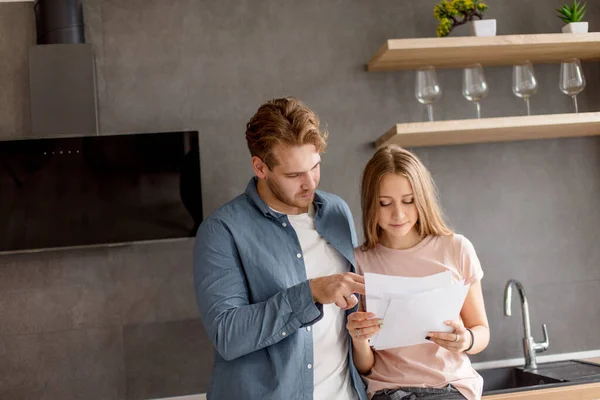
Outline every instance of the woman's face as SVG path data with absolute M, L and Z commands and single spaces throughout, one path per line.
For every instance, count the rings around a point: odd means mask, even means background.
M 382 239 L 386 238 L 389 241 L 395 242 L 404 238 L 414 229 L 416 230 L 415 226 L 418 220 L 418 212 L 414 198 L 413 189 L 409 181 L 404 175 L 398 174 L 386 174 L 381 180 L 378 199 L 379 203 L 377 223 L 382 230 Z

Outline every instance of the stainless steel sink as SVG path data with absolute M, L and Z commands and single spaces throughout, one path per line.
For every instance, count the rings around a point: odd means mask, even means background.
M 600 365 L 576 360 L 564 361 L 540 364 L 534 369 L 527 369 L 523 367 L 509 367 L 480 370 L 477 372 L 484 378 L 484 384 L 483 393 L 486 394 L 506 393 L 539 389 L 548 387 L 563 386 L 586 383 L 596 382 L 600 382 Z

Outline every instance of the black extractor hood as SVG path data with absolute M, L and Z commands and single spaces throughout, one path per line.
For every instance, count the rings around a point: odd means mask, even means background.
M 81 136 L 98 134 L 97 97 L 94 51 L 91 44 L 85 44 L 84 23 L 81 0 L 36 0 L 34 6 L 38 44 L 29 48 L 29 76 L 31 115 L 31 129 L 34 137 Z

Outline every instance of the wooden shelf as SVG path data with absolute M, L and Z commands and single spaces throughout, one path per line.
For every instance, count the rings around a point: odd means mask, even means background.
M 377 148 L 392 143 L 407 147 L 416 147 L 511 141 L 600 135 L 600 112 L 593 112 L 589 113 L 579 113 L 507 117 L 410 123 L 398 124 L 382 136 L 376 142 Z
M 455 37 L 433 38 L 397 39 L 388 40 L 380 49 L 368 64 L 368 71 L 377 71 L 411 69 L 415 69 L 426 66 L 433 66 L 441 68 L 455 68 L 462 67 L 475 63 L 479 63 L 485 66 L 513 65 L 518 62 L 528 60 L 533 63 L 555 63 L 568 58 L 578 58 L 582 60 L 600 60 L 600 32 L 578 34 L 554 34 L 510 35 L 487 37 Z

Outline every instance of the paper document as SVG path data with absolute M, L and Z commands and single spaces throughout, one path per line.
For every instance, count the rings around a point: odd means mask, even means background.
M 372 346 L 379 349 L 408 346 L 423 343 L 432 343 L 424 339 L 428 332 L 451 332 L 453 328 L 446 326 L 443 321 L 458 319 L 465 299 L 469 289 L 463 282 L 453 282 L 451 272 L 446 272 L 422 278 L 410 278 L 366 273 L 365 278 L 366 300 L 367 311 L 375 313 L 377 317 L 385 320 L 381 331 L 370 340 Z
M 368 311 L 376 314 L 377 318 L 383 318 L 387 309 L 390 296 L 408 295 L 412 293 L 419 293 L 452 283 L 452 273 L 449 271 L 425 277 L 403 277 L 369 273 L 364 274 L 365 279 L 366 305 Z

